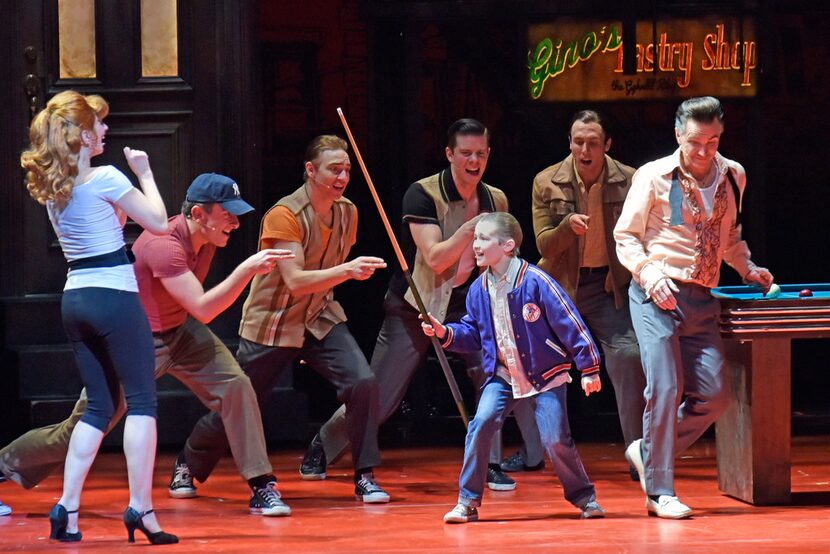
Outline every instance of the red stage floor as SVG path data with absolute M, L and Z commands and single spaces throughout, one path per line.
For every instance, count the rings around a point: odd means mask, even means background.
M 629 480 L 620 445 L 580 444 L 583 460 L 598 489 L 598 498 L 607 511 L 606 520 L 577 520 L 578 512 L 565 501 L 552 471 L 517 474 L 518 489 L 511 492 L 487 492 L 478 523 L 446 526 L 440 518 L 455 504 L 461 448 L 385 450 L 385 465 L 376 472 L 380 482 L 393 496 L 390 505 L 363 505 L 353 499 L 350 472 L 343 463 L 331 469 L 327 481 L 302 482 L 297 472 L 301 451 L 278 452 L 272 455 L 284 498 L 294 511 L 289 518 L 264 518 L 247 514 L 248 494 L 230 459 L 224 460 L 217 473 L 199 488 L 200 498 L 174 501 L 165 494 L 172 454 L 160 455 L 156 470 L 156 508 L 165 530 L 180 535 L 180 545 L 155 547 L 167 552 L 469 552 L 502 552 L 519 549 L 537 552 L 599 552 L 754 553 L 829 553 L 830 545 L 830 437 L 796 438 L 793 449 L 794 506 L 757 508 L 727 497 L 717 490 L 713 442 L 702 442 L 689 451 L 678 465 L 677 494 L 694 509 L 697 517 L 684 521 L 661 520 L 647 516 L 639 485 Z M 128 499 L 123 457 L 110 453 L 100 456 L 87 483 L 83 499 L 81 517 L 82 543 L 65 544 L 49 541 L 47 513 L 60 495 L 61 477 L 55 477 L 29 492 L 12 483 L 0 483 L 0 498 L 15 509 L 13 515 L 0 518 L 0 551 L 120 551 L 148 544 L 141 535 L 136 546 L 128 545 L 121 517 Z

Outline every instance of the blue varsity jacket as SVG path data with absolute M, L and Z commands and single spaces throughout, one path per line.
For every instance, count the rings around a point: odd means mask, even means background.
M 533 264 L 521 259 L 522 263 L 512 290 L 507 295 L 513 330 L 522 365 L 529 381 L 539 391 L 558 375 L 569 370 L 572 362 L 583 376 L 600 372 L 600 353 L 584 322 L 570 299 L 562 289 L 549 275 Z M 497 349 L 486 271 L 470 287 L 466 301 L 467 313 L 460 322 L 447 324 L 448 331 L 442 346 L 450 351 L 469 352 L 481 350 L 483 366 L 489 380 L 495 372 L 497 361 Z

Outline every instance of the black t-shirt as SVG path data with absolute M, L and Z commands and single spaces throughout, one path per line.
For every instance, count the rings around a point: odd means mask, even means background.
M 414 269 L 414 263 L 417 249 L 410 230 L 410 223 L 439 225 L 435 202 L 424 190 L 420 182 L 415 182 L 408 187 L 403 199 L 400 241 L 401 250 L 411 271 Z M 451 171 L 448 167 L 439 174 L 439 179 L 441 194 L 447 202 L 457 202 L 463 201 L 453 180 Z M 390 280 L 389 290 L 402 298 L 405 294 L 408 286 L 399 266 Z M 491 212 L 496 210 L 491 196 L 483 184 L 479 182 L 479 204 L 481 212 Z M 477 276 L 477 272 L 473 271 L 470 277 L 463 286 L 465 290 Z

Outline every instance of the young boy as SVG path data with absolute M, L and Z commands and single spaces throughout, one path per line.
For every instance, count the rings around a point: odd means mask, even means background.
M 459 480 L 460 493 L 457 506 L 443 517 L 445 523 L 464 523 L 478 520 L 477 507 L 481 504 L 487 469 L 488 452 L 492 438 L 516 403 L 533 396 L 536 400 L 535 414 L 542 441 L 563 486 L 566 499 L 581 511 L 581 518 L 604 518 L 604 511 L 596 501 L 595 490 L 585 471 L 570 434 L 566 403 L 566 383 L 571 381 L 568 371 L 573 361 L 582 374 L 581 386 L 587 395 L 600 390 L 599 370 L 600 354 L 584 323 L 569 298 L 549 275 L 517 256 L 522 237 L 521 227 L 513 216 L 503 211 L 482 215 L 475 227 L 473 246 L 476 264 L 486 269 L 470 288 L 467 299 L 467 314 L 460 323 L 444 325 L 430 315 L 431 324 L 422 323 L 424 333 L 429 336 L 436 335 L 448 350 L 463 352 L 482 350 L 483 365 L 487 378 L 474 419 L 469 423 L 463 465 Z

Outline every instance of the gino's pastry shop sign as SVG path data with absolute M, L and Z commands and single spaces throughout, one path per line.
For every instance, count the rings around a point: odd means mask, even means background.
M 658 20 L 656 29 L 651 21 L 638 21 L 636 25 L 636 75 L 623 74 L 622 26 L 620 22 L 591 22 L 568 20 L 531 26 L 528 31 L 529 50 L 527 63 L 529 92 L 532 100 L 553 101 L 614 100 L 683 97 L 704 95 L 749 97 L 755 95 L 757 90 L 756 77 L 758 54 L 754 21 L 733 18 L 706 18 L 691 20 Z

